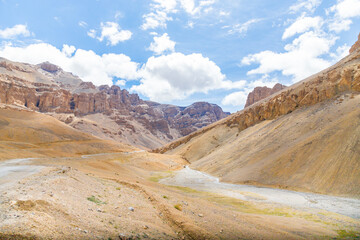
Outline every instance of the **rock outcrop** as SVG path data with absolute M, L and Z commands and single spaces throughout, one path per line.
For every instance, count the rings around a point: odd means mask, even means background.
M 275 84 L 273 88 L 269 88 L 265 86 L 263 87 L 258 87 L 254 88 L 254 90 L 248 94 L 247 100 L 245 106 L 245 108 L 265 98 L 270 96 L 275 93 L 285 88 L 286 88 L 286 86 L 278 83 L 276 84 Z
M 195 103 L 187 107 L 180 107 L 172 105 L 167 105 L 141 100 L 137 94 L 131 94 L 126 90 L 116 86 L 110 87 L 106 85 L 97 87 L 89 82 L 82 82 L 77 77 L 65 72 L 57 66 L 47 62 L 34 66 L 27 64 L 14 63 L 4 59 L 0 60 L 0 103 L 22 106 L 32 110 L 49 114 L 76 128 L 103 138 L 112 139 L 147 148 L 157 147 L 177 138 L 182 137 L 229 115 L 229 113 L 224 113 L 218 105 L 201 102 Z

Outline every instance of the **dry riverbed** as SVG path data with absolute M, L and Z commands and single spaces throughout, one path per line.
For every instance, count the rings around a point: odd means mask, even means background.
M 324 211 L 321 214 L 282 206 L 260 199 L 270 197 L 260 193 L 240 190 L 239 194 L 243 195 L 245 199 L 237 199 L 235 195 L 229 195 L 207 189 L 198 189 L 193 186 L 167 186 L 156 182 L 162 178 L 178 176 L 188 170 L 181 170 L 186 162 L 179 158 L 142 152 L 95 155 L 76 158 L 32 159 L 13 160 L 0 163 L 0 239 L 124 239 L 128 238 L 139 239 L 313 239 L 335 237 L 355 236 L 359 229 L 360 223 L 358 219 Z

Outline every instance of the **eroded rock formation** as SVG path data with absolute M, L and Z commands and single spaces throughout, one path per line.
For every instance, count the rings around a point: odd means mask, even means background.
M 267 97 L 285 88 L 287 86 L 278 83 L 276 84 L 275 84 L 273 88 L 269 88 L 265 86 L 263 87 L 258 87 L 254 88 L 254 90 L 248 94 L 247 100 L 245 106 L 245 108 Z

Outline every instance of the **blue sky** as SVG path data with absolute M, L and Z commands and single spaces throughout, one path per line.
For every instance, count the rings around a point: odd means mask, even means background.
M 275 1 L 261 0 L 114 0 L 40 1 L 0 0 L 0 56 L 13 60 L 35 64 L 45 61 L 50 61 L 96 85 L 115 84 L 139 95 L 145 99 L 184 106 L 197 101 L 207 101 L 220 105 L 224 110 L 234 112 L 243 108 L 248 92 L 257 86 L 272 86 L 277 82 L 290 85 L 331 65 L 346 55 L 352 44 L 356 41 L 360 28 L 360 0 L 335 0 L 331 1 L 313 0 L 279 0 Z

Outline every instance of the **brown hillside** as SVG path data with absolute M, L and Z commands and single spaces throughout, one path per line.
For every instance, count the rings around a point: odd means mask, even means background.
M 317 192 L 343 195 L 360 196 L 360 127 L 359 123 L 360 109 L 360 51 L 356 51 L 335 65 L 253 105 L 248 108 L 177 141 L 154 151 L 163 153 L 180 154 L 190 161 L 195 168 L 220 177 L 225 181 L 239 183 L 248 183 L 281 187 L 286 187 Z
M 74 129 L 54 118 L 44 114 L 22 110 L 9 108 L 0 108 L 0 159 L 21 158 L 45 156 L 69 156 L 85 154 L 91 154 L 103 152 L 112 152 L 127 151 L 135 148 L 126 145 L 115 143 L 116 142 L 102 140 Z

